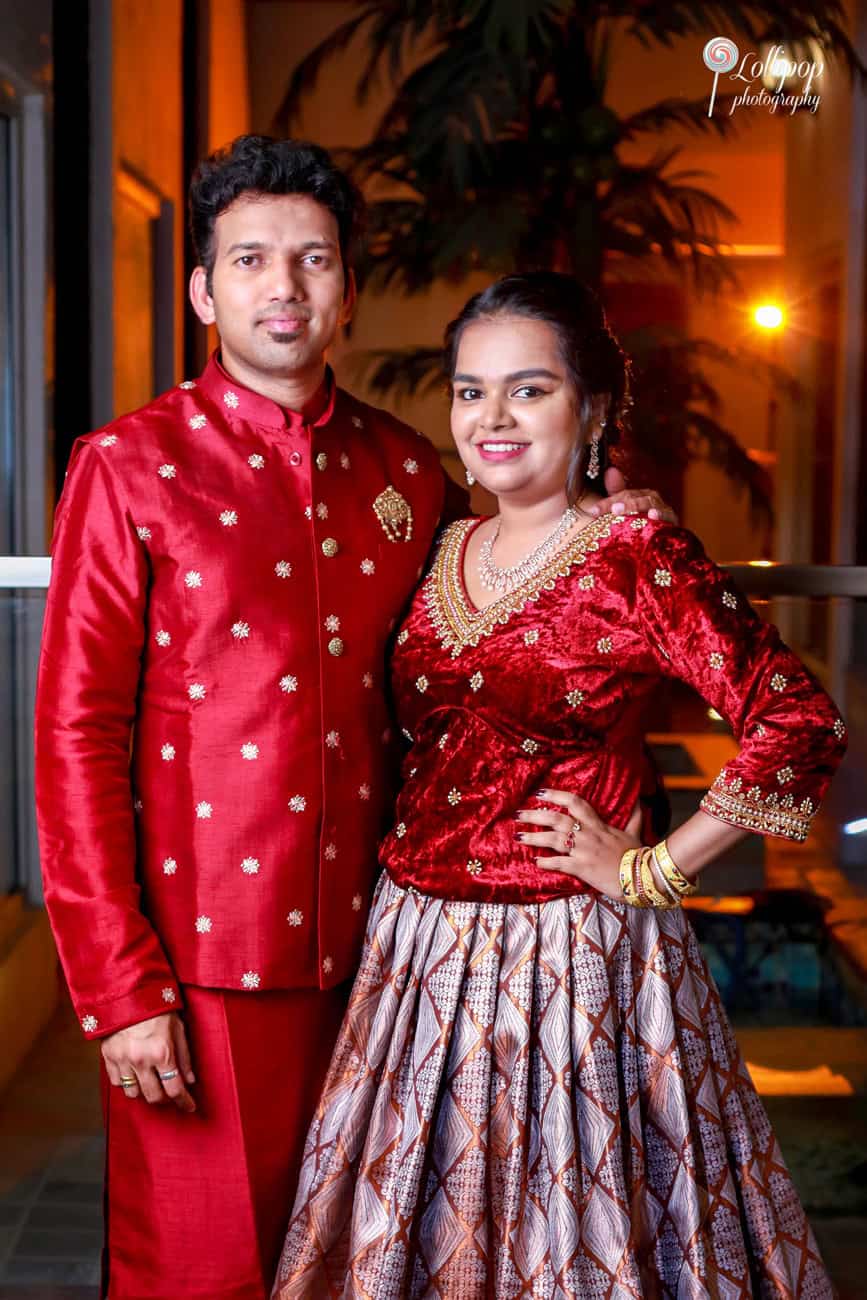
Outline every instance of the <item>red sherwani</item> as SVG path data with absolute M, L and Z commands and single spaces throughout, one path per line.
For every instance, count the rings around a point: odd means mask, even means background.
M 195 1152 L 207 1163 L 207 1131 L 185 1152 L 186 1135 L 230 1104 L 238 1110 L 235 1158 L 249 1163 L 250 1201 L 256 1203 L 256 1153 L 244 1126 L 255 1117 L 274 1167 L 291 1163 L 308 1114 L 296 1116 L 302 1131 L 289 1133 L 306 1063 L 318 1083 L 317 1051 L 325 1060 L 341 997 L 308 992 L 338 989 L 355 971 L 371 889 L 376 845 L 388 799 L 389 720 L 383 687 L 385 646 L 417 580 L 444 507 L 445 479 L 433 446 L 398 421 L 329 384 L 320 395 L 317 418 L 294 413 L 235 383 L 213 358 L 202 375 L 76 443 L 57 516 L 39 683 L 36 723 L 38 814 L 47 905 L 75 1006 L 86 1034 L 97 1037 L 184 1004 L 184 985 L 195 986 L 186 1014 L 193 1043 L 225 1033 L 224 1070 L 200 1071 L 196 1118 L 129 1102 L 110 1089 L 110 1168 L 120 1159 L 114 1136 L 132 1125 L 153 1171 L 135 1174 L 130 1210 L 151 1252 L 150 1272 L 134 1277 L 140 1254 L 113 1240 L 115 1171 L 109 1184 L 111 1295 L 252 1299 L 271 1282 L 255 1278 L 259 1261 L 242 1263 L 245 1217 L 229 1187 L 199 1218 L 195 1194 L 182 1194 L 186 1272 L 160 1271 L 178 1243 L 162 1241 L 168 1192 L 157 1183 L 169 1148 L 178 1153 L 176 1201 Z M 239 1283 L 232 1289 L 211 1258 L 206 1277 L 193 1271 L 199 1230 Z M 298 1023 L 264 1013 L 281 1001 L 300 1008 Z M 236 1006 L 244 998 L 258 1000 L 252 1022 Z M 116 1261 L 129 1253 L 130 1272 L 117 1282 Z M 289 1209 L 286 1200 L 270 1209 L 277 1225 Z M 281 1042 L 249 1034 L 253 1021 Z M 246 1041 L 240 1059 L 231 1060 L 238 1034 Z

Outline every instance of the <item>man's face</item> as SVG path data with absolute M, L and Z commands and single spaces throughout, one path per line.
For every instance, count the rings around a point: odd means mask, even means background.
M 342 324 L 349 319 L 354 300 L 354 284 L 345 275 L 338 240 L 338 227 L 334 215 L 308 195 L 275 196 L 247 192 L 219 215 L 215 224 L 216 257 L 209 292 L 203 267 L 196 268 L 191 283 L 191 301 L 202 322 L 217 324 L 224 360 L 235 373 L 272 379 L 302 375 L 322 367 L 324 356 Z

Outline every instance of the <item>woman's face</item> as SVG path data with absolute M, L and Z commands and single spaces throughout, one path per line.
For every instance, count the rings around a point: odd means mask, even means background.
M 557 336 L 549 324 L 519 317 L 500 316 L 473 322 L 464 328 L 459 344 L 452 383 L 451 430 L 463 463 L 481 484 L 497 496 L 531 504 L 565 492 L 568 468 L 578 430 L 577 396 L 560 355 Z

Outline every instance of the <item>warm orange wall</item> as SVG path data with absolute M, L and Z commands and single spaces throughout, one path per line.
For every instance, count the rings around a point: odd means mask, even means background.
M 208 151 L 223 145 L 249 129 L 249 95 L 248 62 L 244 5 L 243 0 L 212 0 L 210 14 L 210 106 L 208 130 Z
M 134 167 L 169 196 L 177 194 L 181 182 L 182 138 L 182 85 L 181 80 L 182 0 L 150 0 L 145 6 L 138 0 L 113 0 L 114 88 L 113 124 L 116 154 Z
M 183 0 L 113 0 L 113 118 L 115 166 L 129 168 L 146 186 L 174 203 L 175 327 L 175 374 L 181 375 L 184 312 L 188 311 L 183 262 L 183 236 L 186 219 L 186 178 L 183 173 L 183 71 L 182 66 Z M 211 0 L 209 20 L 209 95 L 207 129 L 208 151 L 249 129 L 249 85 L 244 0 Z M 114 269 L 116 301 L 139 304 L 135 319 L 115 320 L 116 357 L 120 363 L 125 356 L 148 358 L 147 305 L 142 302 L 142 257 L 116 221 Z M 121 212 L 115 197 L 115 217 Z
M 113 125 L 115 165 L 127 164 L 146 183 L 175 204 L 175 282 L 180 285 L 182 277 L 183 188 L 182 157 L 182 0 L 151 0 L 145 5 L 139 0 L 114 0 L 112 14 L 113 66 Z M 181 302 L 177 303 L 175 326 L 175 369 L 180 374 L 182 330 Z M 116 331 L 123 324 L 115 321 Z
M 782 118 L 757 107 L 741 107 L 731 117 L 736 132 L 723 140 L 713 132 L 702 133 L 681 129 L 662 135 L 652 134 L 623 152 L 627 160 L 639 160 L 653 151 L 676 147 L 683 151 L 672 167 L 707 172 L 696 182 L 722 199 L 736 213 L 738 225 L 731 237 L 741 244 L 782 245 L 784 238 L 784 153 L 786 124 Z M 713 79 L 701 60 L 705 37 L 679 41 L 670 49 L 645 49 L 635 41 L 621 37 L 613 47 L 608 98 L 619 113 L 626 115 L 646 107 L 655 100 L 670 99 L 700 100 L 709 97 Z M 720 95 L 738 89 L 734 82 L 726 86 L 722 77 L 719 86 Z

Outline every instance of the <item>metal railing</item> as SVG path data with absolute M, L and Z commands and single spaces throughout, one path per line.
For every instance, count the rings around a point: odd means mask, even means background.
M 853 598 L 858 599 L 867 598 L 867 566 L 848 566 L 791 564 L 761 561 L 723 564 L 724 568 L 747 595 L 765 598 L 788 596 Z M 50 575 L 50 556 L 21 557 L 15 556 L 0 556 L 0 588 L 47 588 Z
M 854 598 L 867 598 L 867 566 L 789 564 L 762 561 L 758 562 L 723 564 L 724 568 L 747 595 L 765 598 L 788 596 Z

